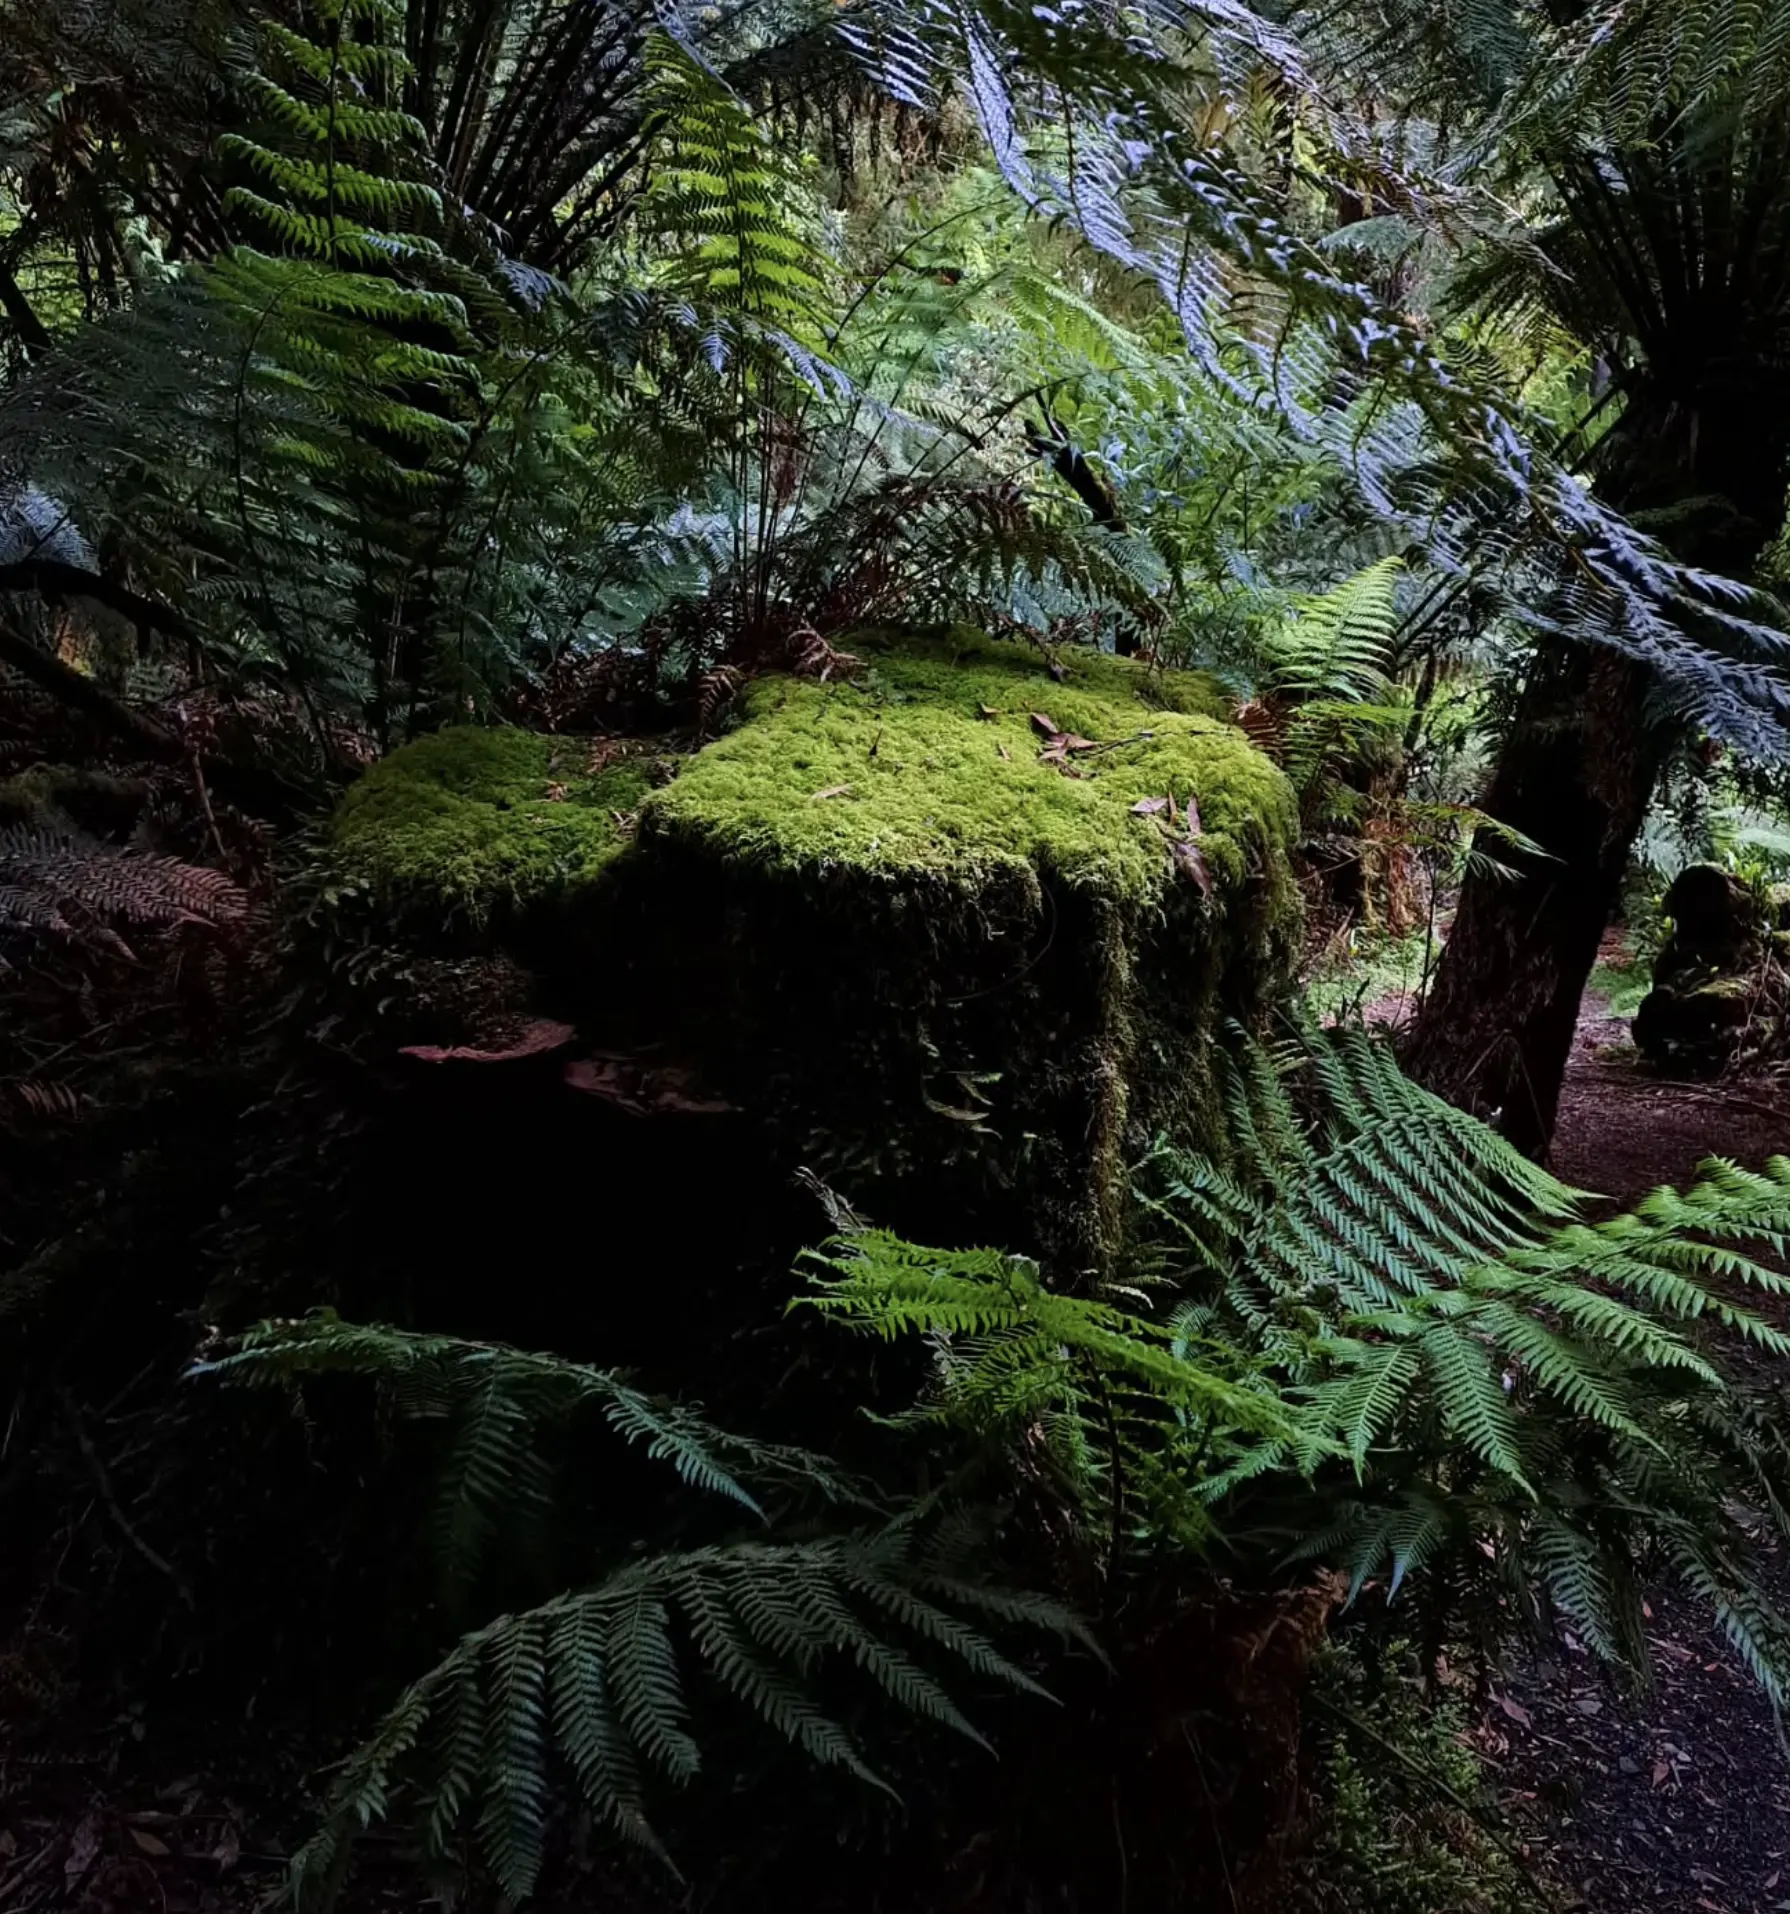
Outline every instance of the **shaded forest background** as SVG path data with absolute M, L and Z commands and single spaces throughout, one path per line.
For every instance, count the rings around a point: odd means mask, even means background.
M 608 1907 L 1490 1909 L 1564 1902 L 1484 1799 L 1471 1724 L 1538 1637 L 1643 1676 L 1657 1590 L 1695 1605 L 1775 1708 L 1790 1674 L 1773 1561 L 1787 1518 L 1782 1373 L 1790 1169 L 1776 1149 L 1790 917 L 1783 586 L 1790 426 L 1790 9 L 1641 0 L 1106 8 L 751 1 L 640 14 L 588 0 L 0 0 L 0 1906 L 405 1905 L 428 1894 Z M 1619 1162 L 1586 1194 L 1548 1169 L 1587 986 L 1617 996 L 1654 1080 L 1722 1081 L 1760 1117 L 1645 1197 Z

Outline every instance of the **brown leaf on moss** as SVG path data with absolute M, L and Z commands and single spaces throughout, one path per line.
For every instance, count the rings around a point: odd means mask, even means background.
M 1214 888 L 1214 881 L 1204 857 L 1196 844 L 1184 839 L 1177 839 L 1170 843 L 1171 856 L 1178 874 L 1195 883 L 1203 895 L 1210 896 Z
M 1172 799 L 1162 796 L 1141 798 L 1131 808 L 1131 814 L 1135 816 L 1150 816 L 1159 815 L 1169 809 L 1172 816 Z
M 1032 726 L 1045 738 L 1053 742 L 1063 735 L 1060 728 L 1050 716 L 1041 712 L 1034 711 L 1029 714 Z

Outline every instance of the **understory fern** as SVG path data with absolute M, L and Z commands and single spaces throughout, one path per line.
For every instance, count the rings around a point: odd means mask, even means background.
M 951 1252 L 921 1248 L 882 1230 L 865 1229 L 837 1239 L 807 1261 L 812 1288 L 799 1302 L 856 1331 L 884 1338 L 921 1335 L 933 1346 L 934 1368 L 930 1391 L 901 1421 L 953 1428 L 983 1443 L 1024 1442 L 1030 1469 L 1044 1468 L 1050 1486 L 1070 1499 L 1087 1533 L 1099 1537 L 1103 1571 L 1110 1574 L 1128 1543 L 1199 1549 L 1210 1539 L 1211 1521 L 1195 1489 L 1203 1471 L 1251 1450 L 1258 1439 L 1298 1443 L 1299 1421 L 1245 1353 L 1219 1342 L 1197 1343 L 1171 1325 L 1101 1299 L 1065 1295 L 1046 1288 L 1034 1262 L 988 1250 Z
M 1749 1569 L 1748 1509 L 1781 1532 L 1790 1518 L 1790 1444 L 1771 1405 L 1734 1381 L 1707 1329 L 1783 1359 L 1790 1339 L 1749 1304 L 1790 1296 L 1790 1279 L 1745 1252 L 1780 1258 L 1790 1237 L 1790 1160 L 1753 1172 L 1712 1160 L 1689 1192 L 1657 1191 L 1629 1213 L 1595 1225 L 1575 1219 L 1579 1197 L 1484 1127 L 1403 1078 L 1389 1052 L 1359 1030 L 1306 1038 L 1278 1055 L 1247 1047 L 1233 1073 L 1229 1101 L 1235 1168 L 1164 1147 L 1147 1169 L 1144 1204 L 1161 1231 L 1163 1264 L 1186 1299 L 1173 1320 L 1190 1337 L 1236 1339 L 1266 1362 L 1303 1420 L 1299 1443 L 1267 1441 L 1201 1487 L 1236 1543 L 1345 1568 L 1355 1594 L 1382 1576 L 1390 1596 L 1416 1576 L 1435 1618 L 1496 1632 L 1512 1618 L 1562 1617 L 1600 1654 L 1644 1669 L 1639 1572 L 1656 1556 L 1712 1605 L 1727 1637 L 1775 1700 L 1790 1692 L 1790 1634 Z M 1347 1461 L 1310 1464 L 1314 1447 L 1335 1444 Z
M 1274 1051 L 1240 1040 L 1230 1075 L 1225 1160 L 1160 1145 L 1140 1174 L 1143 1233 L 1129 1304 L 1050 1292 L 1031 1263 L 992 1252 L 923 1251 L 876 1230 L 855 1230 L 813 1263 L 811 1305 L 860 1332 L 926 1338 L 934 1355 L 931 1390 L 910 1416 L 1002 1453 L 1048 1529 L 1068 1518 L 1078 1537 L 1057 1561 L 1093 1570 L 1102 1611 L 1123 1596 L 1113 1577 L 1191 1554 L 1269 1579 L 1341 1568 L 1353 1602 L 1371 1585 L 1418 1607 L 1429 1651 L 1463 1631 L 1486 1654 L 1514 1627 L 1562 1620 L 1609 1660 L 1643 1671 L 1642 1577 L 1664 1567 L 1709 1604 L 1732 1645 L 1775 1700 L 1790 1694 L 1790 1633 L 1751 1568 L 1753 1524 L 1790 1534 L 1790 1436 L 1772 1399 L 1742 1386 L 1715 1337 L 1737 1339 L 1774 1361 L 1790 1355 L 1790 1338 L 1752 1305 L 1790 1297 L 1790 1279 L 1765 1263 L 1790 1245 L 1790 1160 L 1753 1172 L 1712 1161 L 1689 1192 L 1660 1191 L 1613 1221 L 1579 1221 L 1579 1197 L 1488 1128 L 1405 1080 L 1387 1049 L 1360 1031 L 1306 1034 Z
M 1066 1626 L 1061 1611 L 1045 1601 L 990 1591 L 931 1570 L 900 1531 L 857 1538 L 783 1544 L 748 1542 L 652 1558 L 619 1571 L 600 1585 L 497 1620 L 463 1638 L 446 1658 L 410 1687 L 341 1772 L 325 1825 L 296 1860 L 299 1905 L 318 1906 L 333 1898 L 354 1832 L 388 1812 L 400 1772 L 412 1778 L 426 1850 L 439 1857 L 462 1820 L 476 1814 L 480 1844 L 505 1894 L 517 1900 L 531 1891 L 545 1858 L 550 1778 L 559 1760 L 569 1766 L 585 1802 L 617 1835 L 664 1855 L 646 1812 L 649 1779 L 688 1784 L 703 1770 L 702 1746 L 685 1694 L 688 1662 L 821 1766 L 840 1766 L 868 1783 L 885 1786 L 848 1731 L 813 1700 L 814 1677 L 828 1664 L 845 1663 L 901 1708 L 980 1741 L 980 1736 L 917 1656 L 943 1657 L 975 1675 L 1027 1692 L 1043 1693 L 963 1612 L 1000 1625 Z
M 68 826 L 39 823 L 0 828 L 0 971 L 8 967 L 4 952 L 8 941 L 89 944 L 132 956 L 116 925 L 162 931 L 181 925 L 227 926 L 243 919 L 249 904 L 242 890 L 223 873 L 163 856 L 100 841 Z
M 400 1805 L 430 1859 L 443 1859 L 467 1823 L 502 1891 L 513 1901 L 531 1893 L 546 1858 L 551 1804 L 563 1776 L 608 1830 L 669 1860 L 648 1814 L 651 1785 L 691 1783 L 702 1770 L 709 1718 L 687 1694 L 693 1673 L 819 1763 L 885 1786 L 852 1735 L 816 1695 L 842 1666 L 900 1710 L 981 1740 L 929 1663 L 1030 1694 L 1043 1691 L 991 1638 L 990 1629 L 1076 1634 L 1080 1627 L 1058 1602 L 982 1584 L 964 1571 L 948 1525 L 883 1518 L 818 1456 L 726 1435 L 686 1407 L 644 1395 L 616 1373 L 503 1346 L 345 1323 L 326 1313 L 265 1324 L 199 1364 L 195 1372 L 250 1385 L 285 1387 L 331 1372 L 377 1379 L 399 1415 L 444 1424 L 447 1452 L 437 1532 L 463 1576 L 512 1516 L 544 1517 L 554 1488 L 534 1440 L 540 1426 L 593 1407 L 615 1433 L 759 1525 L 761 1536 L 648 1555 L 537 1606 L 501 1615 L 469 1633 L 406 1690 L 340 1771 L 321 1829 L 295 1860 L 294 1887 L 302 1908 L 328 1907 L 341 1887 L 355 1834 Z M 764 1508 L 749 1486 L 779 1484 L 853 1506 L 859 1525 L 812 1541 L 764 1538 Z
M 1397 557 L 1380 560 L 1325 593 L 1301 601 L 1294 616 L 1265 644 L 1265 700 L 1275 752 L 1293 783 L 1308 822 L 1318 822 L 1347 801 L 1338 771 L 1378 759 L 1396 761 L 1411 711 L 1395 689 L 1390 673 L 1391 653 L 1401 620 L 1397 592 L 1403 564 Z
M 538 1535 L 554 1505 L 554 1484 L 539 1441 L 542 1432 L 587 1409 L 595 1412 L 613 1434 L 671 1468 L 690 1488 L 725 1499 L 761 1522 L 766 1511 L 750 1485 L 816 1492 L 828 1501 L 854 1501 L 859 1493 L 820 1458 L 806 1451 L 755 1442 L 717 1429 L 690 1406 L 643 1393 L 618 1373 L 503 1345 L 344 1322 L 327 1310 L 308 1317 L 267 1322 L 248 1332 L 228 1352 L 200 1363 L 194 1372 L 265 1387 L 330 1373 L 363 1376 L 380 1382 L 401 1418 L 440 1425 L 441 1449 L 433 1538 L 440 1554 L 450 1599 L 462 1599 L 497 1541 Z

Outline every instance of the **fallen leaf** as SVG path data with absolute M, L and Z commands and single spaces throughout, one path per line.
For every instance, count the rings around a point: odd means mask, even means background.
M 1663 1760 L 1655 1763 L 1652 1773 L 1652 1785 L 1656 1788 L 1660 1787 L 1670 1777 L 1671 1771 L 1669 1764 Z
M 432 1063 L 457 1062 L 490 1063 L 511 1062 L 550 1053 L 570 1043 L 577 1034 L 573 1025 L 543 1019 L 532 1019 L 524 1024 L 509 1043 L 499 1047 L 465 1046 L 403 1046 L 397 1054 Z
M 1498 1704 L 1503 1713 L 1512 1720 L 1525 1727 L 1533 1726 L 1530 1713 L 1518 1703 L 1506 1697 L 1498 1697 Z
M 811 795 L 810 801 L 820 801 L 839 797 L 849 793 L 852 788 L 850 784 L 842 784 L 816 792 Z
M 1001 715 L 996 709 L 984 703 L 979 705 L 978 716 L 985 721 L 991 721 L 996 719 Z
M 65 1860 L 65 1877 L 72 1883 L 85 1874 L 97 1856 L 100 1843 L 100 1819 L 98 1810 L 90 1808 L 77 1825 L 71 1840 L 68 1854 Z
M 17 1840 L 11 1830 L 0 1830 L 0 1859 L 9 1859 L 17 1854 Z
M 170 1852 L 169 1846 L 147 1830 L 133 1826 L 129 1830 L 132 1840 L 143 1853 L 152 1856 L 167 1856 Z
M 565 801 L 568 794 L 567 786 L 562 783 L 548 783 L 545 794 L 547 801 L 558 802 Z
M 1100 748 L 1096 742 L 1073 734 L 1063 734 L 1059 740 L 1053 740 L 1053 743 L 1059 743 L 1064 750 L 1072 752 L 1086 752 Z
M 1029 714 L 1031 724 L 1040 734 L 1053 741 L 1062 735 L 1055 721 L 1046 714 L 1035 711 Z
M 228 1872 L 237 1865 L 241 1854 L 240 1838 L 234 1825 L 226 1823 L 211 1857 L 222 1871 Z
M 1158 815 L 1170 806 L 1171 800 L 1166 797 L 1146 797 L 1135 803 L 1131 808 L 1131 815 L 1143 816 Z
M 1577 1711 L 1586 1716 L 1596 1716 L 1602 1713 L 1603 1703 L 1598 1697 L 1586 1696 L 1577 1699 L 1574 1704 Z
M 1176 840 L 1170 844 L 1171 856 L 1178 871 L 1197 885 L 1203 895 L 1210 896 L 1214 888 L 1214 881 L 1204 858 L 1197 846 L 1185 840 Z
M 1203 826 L 1196 801 L 1190 793 L 1186 803 L 1186 819 L 1188 836 L 1196 836 L 1202 834 Z

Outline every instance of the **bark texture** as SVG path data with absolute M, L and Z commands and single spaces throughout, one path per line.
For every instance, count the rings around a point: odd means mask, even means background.
M 1417 1079 L 1465 1109 L 1497 1118 L 1506 1136 L 1537 1159 L 1548 1152 L 1580 1001 L 1667 750 L 1670 735 L 1650 711 L 1651 673 L 1617 653 L 1547 645 L 1536 660 L 1482 808 L 1550 852 L 1547 861 L 1518 856 L 1494 843 L 1482 848 L 1517 871 L 1515 881 L 1469 873 L 1433 988 L 1419 1019 L 1407 1061 Z M 1752 392 L 1730 366 L 1706 366 L 1694 392 L 1640 391 L 1600 450 L 1599 493 L 1656 533 L 1681 562 L 1746 579 L 1784 518 L 1786 450 L 1790 447 L 1790 386 L 1755 362 Z
M 1659 764 L 1661 737 L 1647 722 L 1648 675 L 1644 668 L 1612 652 L 1559 648 L 1537 661 L 1483 808 L 1552 853 L 1542 860 L 1493 843 L 1482 848 L 1517 872 L 1513 879 L 1471 877 L 1465 885 L 1440 970 L 1417 1029 L 1408 1062 L 1417 1079 L 1478 1115 L 1494 1117 L 1516 1146 L 1539 1157 L 1550 1142 L 1581 996 L 1648 804 Z

